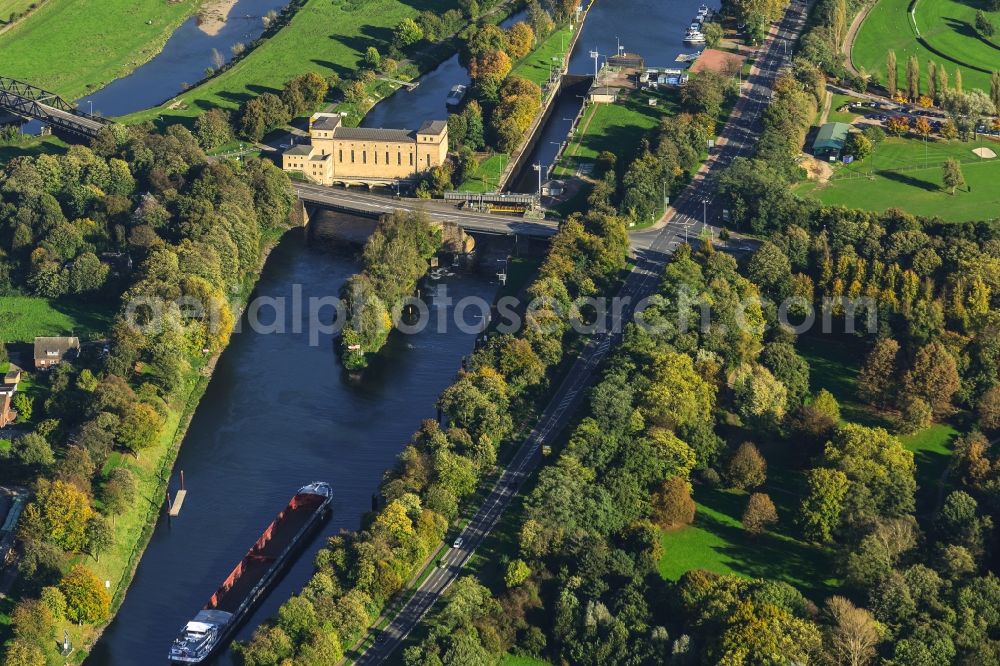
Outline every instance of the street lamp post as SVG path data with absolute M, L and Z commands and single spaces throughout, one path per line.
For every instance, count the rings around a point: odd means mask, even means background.
M 541 204 L 542 188 L 542 177 L 543 169 L 546 165 L 539 163 L 533 165 L 534 170 L 536 170 L 538 174 L 538 192 L 539 204 Z

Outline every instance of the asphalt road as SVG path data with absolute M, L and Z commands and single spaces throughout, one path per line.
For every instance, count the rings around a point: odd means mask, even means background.
M 626 279 L 618 295 L 632 300 L 620 314 L 612 314 L 609 331 L 592 337 L 568 371 L 542 415 L 470 522 L 461 533 L 462 545 L 451 549 L 442 559 L 442 565 L 431 573 L 385 629 L 379 632 L 374 643 L 354 663 L 367 666 L 381 664 L 398 648 L 451 583 L 460 576 L 466 563 L 497 523 L 521 485 L 539 463 L 541 446 L 554 438 L 570 419 L 595 377 L 595 372 L 613 345 L 620 341 L 624 322 L 631 318 L 636 303 L 655 292 L 664 264 L 675 249 L 688 238 L 696 238 L 704 232 L 715 234 L 717 229 L 707 220 L 719 218 L 712 196 L 713 176 L 737 157 L 749 155 L 760 129 L 760 115 L 770 96 L 770 87 L 780 70 L 788 61 L 782 41 L 786 42 L 789 54 L 796 37 L 804 25 L 808 5 L 795 1 L 786 11 L 783 18 L 763 47 L 755 70 L 749 77 L 734 111 L 722 134 L 724 141 L 709 158 L 707 170 L 689 186 L 677 203 L 677 212 L 665 227 L 633 235 L 636 266 Z

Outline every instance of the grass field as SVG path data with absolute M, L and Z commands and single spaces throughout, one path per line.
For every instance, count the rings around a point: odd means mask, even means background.
M 688 570 L 701 568 L 723 574 L 735 574 L 752 578 L 761 577 L 783 581 L 793 585 L 814 601 L 819 602 L 836 588 L 836 580 L 831 577 L 832 565 L 828 550 L 801 542 L 783 532 L 792 524 L 794 502 L 782 506 L 783 493 L 767 488 L 778 509 L 779 519 L 778 529 L 755 537 L 745 532 L 740 521 L 747 502 L 747 495 L 699 486 L 694 493 L 698 505 L 694 525 L 662 534 L 663 555 L 659 563 L 660 575 L 667 580 L 676 580 Z
M 979 88 L 989 93 L 989 70 L 997 69 L 1000 51 L 979 39 L 974 29 L 974 16 L 978 4 L 951 0 L 918 0 L 914 17 L 921 35 L 931 49 L 918 42 L 908 11 L 910 0 L 879 0 L 878 4 L 872 9 L 858 33 L 853 47 L 852 56 L 855 65 L 874 75 L 881 84 L 886 82 L 885 54 L 891 49 L 896 52 L 899 85 L 905 85 L 905 64 L 910 55 L 916 55 L 920 63 L 923 85 L 926 90 L 927 61 L 931 58 L 948 70 L 950 83 L 954 82 L 954 70 L 961 66 L 964 88 Z M 994 25 L 1000 25 L 1000 12 L 990 12 Z
M 16 157 L 27 156 L 35 156 L 43 154 L 63 154 L 69 146 L 57 137 L 50 135 L 44 137 L 24 136 L 15 144 L 0 145 L 0 166 Z
M 939 491 L 939 486 L 942 480 L 947 484 L 947 477 L 943 476 L 948 466 L 953 450 L 953 440 L 958 432 L 952 425 L 945 423 L 934 425 L 920 432 L 900 437 L 906 449 L 914 453 L 918 488 L 917 495 L 918 512 L 928 513 L 934 510 Z
M 0 28 L 7 24 L 12 14 L 20 14 L 30 9 L 32 5 L 38 5 L 46 0 L 0 0 Z
M 314 71 L 324 76 L 335 73 L 343 77 L 355 73 L 367 47 L 373 46 L 385 53 L 392 39 L 392 30 L 403 18 L 414 17 L 422 10 L 442 12 L 457 5 L 450 0 L 308 0 L 287 25 L 224 73 L 180 95 L 175 100 L 184 108 L 166 109 L 173 102 L 126 117 L 127 122 L 137 122 L 163 116 L 165 120 L 191 118 L 212 107 L 235 108 L 248 98 L 264 92 L 279 92 L 286 80 L 308 71 Z
M 500 176 L 504 165 L 509 163 L 509 156 L 501 153 L 495 153 L 480 162 L 479 169 L 477 175 L 464 181 L 457 189 L 465 191 L 480 192 L 485 192 L 496 191 Z
M 84 339 L 89 339 L 104 336 L 114 314 L 110 306 L 92 302 L 88 303 L 20 296 L 0 297 L 0 342 L 30 342 L 37 336 L 49 336 L 73 334 Z
M 55 92 L 70 100 L 78 98 L 135 69 L 156 55 L 176 28 L 198 8 L 198 0 L 181 0 L 174 2 L 158 0 L 48 0 L 34 13 L 0 36 L 0 72 Z
M 540 85 L 548 79 L 553 68 L 557 69 L 561 64 L 563 55 L 572 37 L 572 27 L 565 26 L 554 31 L 530 53 L 517 63 L 512 70 L 510 74 L 528 79 Z
M 988 147 L 1000 154 L 1000 144 L 990 141 L 966 142 L 937 140 L 926 142 L 913 138 L 887 138 L 867 159 L 848 165 L 834 165 L 834 176 L 829 183 L 804 182 L 797 187 L 798 193 L 813 196 L 826 204 L 856 207 L 879 211 L 892 207 L 900 207 L 914 214 L 939 217 L 950 222 L 996 218 L 1000 197 L 996 184 L 1000 179 L 1000 158 L 985 160 L 976 157 L 971 150 L 977 147 Z M 942 181 L 942 164 L 948 157 L 962 161 L 963 175 L 972 192 L 961 187 L 953 197 L 944 187 Z
M 826 122 L 839 122 L 851 124 L 858 118 L 858 114 L 848 111 L 842 112 L 837 110 L 850 102 L 858 101 L 858 98 L 843 94 L 835 93 L 833 96 L 829 114 Z
M 625 101 L 613 104 L 592 104 L 588 106 L 556 170 L 556 175 L 572 175 L 580 165 L 592 163 L 602 151 L 609 151 L 615 154 L 620 164 L 628 164 L 634 159 L 642 139 L 658 124 L 661 118 L 673 112 L 676 107 L 676 95 L 634 91 Z M 651 97 L 657 99 L 657 106 L 650 106 L 647 101 Z
M 549 662 L 539 659 L 531 657 L 507 654 L 500 662 L 500 666 L 550 666 Z

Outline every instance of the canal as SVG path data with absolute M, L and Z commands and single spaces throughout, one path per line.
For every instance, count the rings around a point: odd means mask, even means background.
M 299 485 L 321 478 L 334 484 L 333 516 L 236 636 L 245 639 L 309 578 L 313 557 L 326 535 L 357 529 L 386 468 L 390 466 L 422 419 L 434 417 L 436 396 L 450 383 L 464 355 L 472 349 L 474 336 L 449 325 L 447 332 L 426 331 L 414 336 L 395 335 L 358 382 L 345 376 L 334 354 L 329 334 L 310 345 L 307 306 L 301 314 L 302 332 L 291 323 L 295 308 L 288 304 L 285 334 L 262 334 L 248 328 L 235 334 L 223 354 L 187 433 L 174 469 L 185 472 L 188 495 L 181 516 L 170 525 L 160 519 L 120 611 L 85 663 L 92 666 L 122 666 L 164 662 L 168 647 L 180 627 L 197 612 Z M 641 53 L 652 64 L 667 65 L 684 49 L 680 39 L 700 0 L 596 0 L 571 60 L 570 72 L 587 74 L 588 50 L 614 53 L 616 35 L 627 50 Z M 96 110 L 113 115 L 139 110 L 168 99 L 205 67 L 213 47 L 228 56 L 229 43 L 242 41 L 250 23 L 231 20 L 214 45 L 183 25 L 158 57 L 134 73 L 91 96 Z M 270 255 L 257 287 L 257 295 L 284 299 L 334 296 L 359 266 L 352 258 L 309 247 L 302 230 L 291 230 Z M 365 126 L 416 127 L 425 119 L 445 116 L 444 100 L 450 87 L 469 80 L 455 55 L 422 78 L 414 91 L 402 91 L 377 105 L 364 120 Z M 557 147 L 548 142 L 563 140 L 580 101 L 575 97 L 559 101 L 535 150 L 542 151 L 529 162 L 549 163 Z M 479 296 L 491 301 L 496 286 L 474 276 L 460 275 L 447 279 L 450 297 Z M 260 30 L 259 15 L 282 4 L 279 0 L 239 0 L 231 16 L 257 15 L 253 30 Z M 216 663 L 233 664 L 232 654 L 226 651 Z M 131 100 L 149 85 L 142 102 Z
M 452 380 L 464 356 L 473 348 L 473 336 L 449 324 L 447 332 L 427 331 L 411 336 L 395 335 L 358 382 L 346 376 L 334 354 L 331 335 L 319 335 L 318 344 L 310 344 L 308 301 L 313 297 L 336 296 L 344 282 L 360 268 L 352 258 L 308 247 L 301 229 L 290 231 L 269 257 L 255 295 L 286 300 L 285 334 L 262 334 L 242 327 L 223 354 L 187 433 L 174 469 L 184 471 L 188 495 L 180 517 L 169 523 L 161 517 L 119 613 L 86 661 L 92 665 L 129 665 L 165 662 L 168 647 L 180 628 L 205 604 L 213 592 L 300 485 L 316 480 L 330 481 L 335 494 L 331 519 L 236 636 L 244 639 L 305 583 L 312 572 L 312 557 L 324 538 L 343 529 L 357 530 L 385 469 L 392 464 L 422 420 L 434 417 L 436 397 Z M 457 275 L 444 281 L 454 302 L 468 295 L 492 300 L 495 286 L 474 275 Z M 301 288 L 301 333 L 294 333 L 292 299 Z M 275 324 L 274 311 L 264 308 L 259 316 L 263 324 Z M 329 307 L 320 319 L 328 325 L 335 316 Z M 468 308 L 468 328 L 475 329 L 474 308 Z M 233 663 L 228 652 L 217 663 Z

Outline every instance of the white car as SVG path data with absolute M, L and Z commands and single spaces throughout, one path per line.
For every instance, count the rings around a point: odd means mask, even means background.
M 457 537 L 453 543 L 453 548 L 460 548 L 464 545 L 464 541 L 462 537 Z

